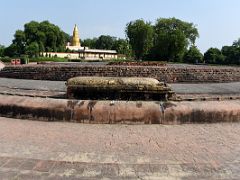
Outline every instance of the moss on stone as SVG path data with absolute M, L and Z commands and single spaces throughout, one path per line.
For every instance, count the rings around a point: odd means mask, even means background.
M 164 83 L 152 78 L 122 77 L 77 77 L 69 79 L 67 82 L 68 97 L 72 98 L 76 97 L 78 98 L 101 99 L 124 99 L 129 100 L 127 99 L 144 100 L 158 100 L 165 99 L 165 97 L 170 97 L 173 93 L 172 89 Z

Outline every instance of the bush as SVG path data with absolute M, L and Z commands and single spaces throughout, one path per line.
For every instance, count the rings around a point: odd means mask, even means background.
M 196 46 L 192 46 L 184 55 L 183 60 L 184 63 L 202 63 L 203 61 L 203 56 L 199 50 L 198 50 Z
M 1 61 L 5 63 L 10 63 L 12 58 L 8 57 L 3 57 L 1 58 L 0 59 Z

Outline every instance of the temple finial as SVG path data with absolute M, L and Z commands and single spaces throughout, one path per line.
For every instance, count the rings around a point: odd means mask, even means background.
M 80 41 L 78 29 L 76 24 L 75 24 L 73 32 L 72 42 L 72 46 L 76 46 L 80 47 L 81 46 Z

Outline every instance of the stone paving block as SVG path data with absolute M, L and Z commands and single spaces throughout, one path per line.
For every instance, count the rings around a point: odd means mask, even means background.
M 9 158 L 8 160 L 2 167 L 6 168 L 10 168 L 14 169 L 15 168 L 19 168 L 22 163 L 23 163 L 23 159 L 13 158 Z
M 47 173 L 42 173 L 30 172 L 28 173 L 21 173 L 16 176 L 16 180 L 46 180 L 48 178 L 49 174 Z
M 168 174 L 169 172 L 168 168 L 166 164 L 149 164 L 149 168 L 151 172 L 151 173 L 156 174 Z
M 56 174 L 54 173 L 59 174 L 64 174 L 62 175 L 70 174 L 81 175 L 83 173 L 84 169 L 84 167 L 87 165 L 83 163 L 79 163 L 63 162 L 56 162 L 51 170 L 51 173 Z
M 0 157 L 0 167 L 9 161 L 9 158 L 5 157 Z
M 225 164 L 225 168 L 231 171 L 232 175 L 234 176 L 238 175 L 240 178 L 240 163 L 228 163 L 230 164 Z
M 102 164 L 101 167 L 101 176 L 105 177 L 109 177 L 114 178 L 112 177 L 117 177 L 119 173 L 119 168 L 117 164 Z
M 39 160 L 29 159 L 28 159 L 24 161 L 23 162 L 20 167 L 21 170 L 33 170 L 33 169 L 36 165 Z
M 65 176 L 52 174 L 50 175 L 45 179 L 48 180 L 98 180 L 95 178 L 88 177 L 86 178 L 82 177 L 70 176 Z
M 18 172 L 17 171 L 9 170 L 4 170 L 6 171 L 0 170 L 0 179 L 3 180 L 11 180 L 16 179 L 16 178 L 18 174 Z
M 191 175 L 187 176 L 181 177 L 181 180 L 218 180 L 216 179 L 215 179 L 212 177 L 201 175 Z
M 49 161 L 39 160 L 36 164 L 34 168 L 33 169 L 34 171 L 45 172 L 49 172 L 53 166 L 55 162 L 53 161 Z
M 183 172 L 191 174 L 196 174 L 200 172 L 198 168 L 197 168 L 195 164 L 182 164 L 180 165 L 183 171 Z
M 182 177 L 189 174 L 189 173 L 184 171 L 180 164 L 168 164 L 167 166 L 168 168 L 169 176 L 173 176 Z
M 131 178 L 129 177 L 134 178 L 138 177 L 137 176 L 136 171 L 135 173 L 134 167 L 131 166 L 133 165 L 125 164 L 119 164 L 119 175 L 120 177 Z
M 101 176 L 102 172 L 102 168 L 99 164 L 95 163 L 87 163 L 84 168 L 84 170 L 82 176 L 85 177 L 99 177 L 99 178 L 103 176 Z

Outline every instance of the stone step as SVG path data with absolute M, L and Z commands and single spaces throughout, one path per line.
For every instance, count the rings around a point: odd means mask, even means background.
M 224 101 L 196 101 L 192 102 L 186 101 L 178 102 L 134 101 L 102 101 L 80 100 L 74 100 L 42 98 L 11 96 L 0 95 L 0 116 L 6 117 L 28 119 L 32 120 L 53 121 L 63 121 L 84 123 L 97 124 L 172 124 L 195 123 L 208 123 L 231 122 L 240 122 L 240 100 Z

